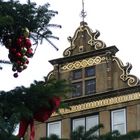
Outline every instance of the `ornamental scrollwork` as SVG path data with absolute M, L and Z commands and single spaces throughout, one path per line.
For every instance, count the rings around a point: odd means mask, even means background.
M 132 65 L 130 63 L 126 63 L 126 65 L 124 65 L 120 59 L 114 56 L 113 59 L 113 61 L 115 61 L 122 72 L 121 76 L 120 74 L 120 79 L 125 82 L 127 82 L 128 86 L 133 87 L 131 86 L 135 86 L 139 84 L 139 80 L 136 76 L 129 74 L 131 69 L 132 69 Z
M 68 48 L 63 52 L 63 56 L 70 56 L 71 55 L 71 51 L 70 47 Z
M 100 35 L 100 33 L 97 29 L 95 33 L 94 32 L 93 40 L 95 48 L 95 50 L 101 49 L 106 47 L 106 44 L 102 41 L 97 39 Z
M 85 23 L 81 25 L 80 26 L 75 32 L 74 36 L 72 37 L 68 37 L 68 41 L 70 42 L 70 47 L 66 49 L 63 53 L 63 56 L 67 57 L 72 55 L 73 50 L 77 47 L 79 46 L 77 45 L 76 44 L 76 40 L 79 36 L 80 38 L 84 37 L 80 35 L 83 34 L 85 31 L 88 36 L 88 38 L 89 39 L 85 40 L 85 45 L 86 43 L 88 47 L 88 45 L 92 47 L 90 48 L 93 48 L 93 50 L 96 50 L 101 49 L 106 47 L 106 44 L 102 41 L 97 39 L 100 35 L 100 33 L 97 29 L 96 32 L 94 32 L 88 27 L 86 23 Z
M 53 70 L 49 72 L 46 78 L 47 81 L 51 79 L 55 78 L 54 71 L 55 70 Z
M 72 62 L 70 63 L 64 64 L 66 65 L 61 66 L 61 72 L 64 71 L 62 72 L 69 71 L 77 69 L 86 67 L 95 65 L 105 62 L 105 57 L 101 57 L 97 56 L 98 57 L 93 57 L 81 60 Z

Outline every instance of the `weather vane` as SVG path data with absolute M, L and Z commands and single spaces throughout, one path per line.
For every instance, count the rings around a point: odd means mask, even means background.
M 81 15 L 83 22 L 87 14 L 84 9 L 84 0 L 82 0 L 82 8 Z

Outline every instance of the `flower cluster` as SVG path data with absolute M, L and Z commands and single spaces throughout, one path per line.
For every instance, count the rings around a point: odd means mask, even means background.
M 4 44 L 7 49 L 9 49 L 9 53 L 8 56 L 12 64 L 13 64 L 12 69 L 15 72 L 13 76 L 16 77 L 18 77 L 18 73 L 24 71 L 22 70 L 26 69 L 29 62 L 29 59 L 27 58 L 31 58 L 33 55 L 33 51 L 31 47 L 32 45 L 30 39 L 28 38 L 29 34 L 29 30 L 26 28 L 24 29 L 22 29 L 20 35 L 19 35 L 16 37 L 10 37 L 12 36 L 8 37 L 8 35 L 3 41 Z

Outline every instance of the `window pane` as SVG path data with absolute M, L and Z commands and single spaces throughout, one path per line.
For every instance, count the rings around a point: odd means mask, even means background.
M 118 110 L 112 111 L 111 115 L 112 113 L 112 131 L 117 130 L 122 134 L 125 134 L 126 132 L 126 116 L 125 109 L 122 109 Z
M 117 124 L 124 123 L 124 111 L 122 110 L 118 111 L 113 112 L 113 116 L 114 124 Z
M 94 116 L 90 116 L 79 118 L 73 119 L 72 124 L 72 131 L 76 129 L 76 128 L 80 126 L 84 126 L 85 127 L 85 131 L 87 131 L 91 128 L 99 124 L 99 120 L 98 117 L 99 119 L 98 115 L 92 115 Z M 99 131 L 97 131 L 93 134 L 99 135 Z
M 93 80 L 86 80 L 85 83 L 85 94 L 90 94 L 95 93 L 96 89 L 96 84 L 95 79 L 91 79 Z
M 82 69 L 77 69 L 79 70 L 74 70 L 72 73 L 73 77 L 72 75 L 73 80 L 81 79 L 82 77 Z
M 54 134 L 60 137 L 58 138 L 61 138 L 61 121 L 57 121 L 57 122 L 48 123 L 48 136 L 52 135 L 50 134 Z
M 76 97 L 82 95 L 82 82 L 77 82 L 79 83 L 73 83 L 73 87 L 74 89 L 73 90 L 72 97 Z
M 91 67 L 89 67 L 85 68 L 85 77 L 95 76 L 95 67 L 93 66 Z
M 114 126 L 114 130 L 118 130 L 120 133 L 121 134 L 125 134 L 126 133 L 125 130 L 125 125 L 123 124 L 119 124 L 121 125 L 116 125 Z
M 98 125 L 98 115 L 94 115 L 96 116 L 92 116 L 86 117 L 86 130 L 88 130 L 92 127 L 96 125 Z
M 79 118 L 77 119 L 73 119 L 73 127 L 72 127 L 74 131 L 77 127 L 81 126 L 84 126 L 85 128 L 85 118 Z

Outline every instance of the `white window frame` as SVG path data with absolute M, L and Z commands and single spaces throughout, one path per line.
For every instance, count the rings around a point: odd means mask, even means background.
M 78 120 L 79 122 L 79 120 L 84 121 L 84 128 L 85 126 L 85 117 L 80 117 L 82 118 L 77 118 L 72 120 L 72 130 L 74 130 L 78 127 L 75 126 L 75 122 Z M 80 123 L 79 127 L 81 125 Z M 82 126 L 83 126 L 83 125 L 82 124 Z
M 95 126 L 99 124 L 99 115 L 91 115 L 89 116 L 82 117 L 80 118 L 76 118 L 72 120 L 72 131 L 76 129 L 74 122 L 77 120 L 80 120 L 81 118 L 81 121 L 84 121 L 84 126 L 86 131 L 88 131 L 90 129 L 87 130 L 87 120 L 88 118 L 92 118 L 92 117 L 97 119 L 97 123 L 92 126 Z M 95 133 L 98 134 L 99 134 L 99 132 Z M 80 125 L 79 124 L 79 126 L 80 126 Z
M 124 128 L 124 132 L 121 132 L 118 130 L 120 133 L 121 134 L 126 134 L 126 109 L 117 109 L 119 110 L 115 110 L 111 111 L 111 124 L 112 130 L 113 132 L 115 130 L 114 126 L 117 125 L 121 125 L 119 123 L 117 124 L 118 123 L 114 124 L 114 118 L 113 120 L 114 116 L 114 113 L 118 112 L 122 112 L 123 114 L 123 119 L 124 123 L 123 121 Z
M 47 134 L 48 138 L 51 134 L 55 134 L 58 135 L 55 133 L 51 133 L 50 130 L 50 126 L 53 125 L 58 124 L 60 126 L 58 127 L 59 131 L 58 129 L 59 133 L 58 137 L 61 138 L 61 121 L 56 121 L 54 122 L 47 123 Z M 54 132 L 54 131 L 53 130 L 53 132 Z
M 86 119 L 86 131 L 87 131 L 91 128 L 87 128 L 87 120 L 91 118 L 96 120 L 95 124 L 93 126 L 99 125 L 99 115 L 93 115 L 91 116 L 87 116 Z

